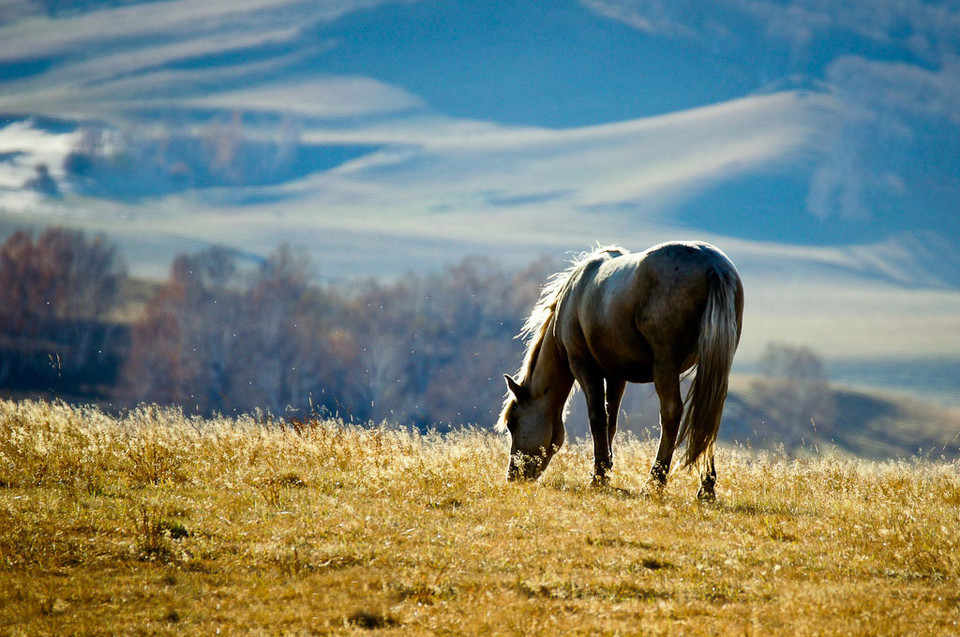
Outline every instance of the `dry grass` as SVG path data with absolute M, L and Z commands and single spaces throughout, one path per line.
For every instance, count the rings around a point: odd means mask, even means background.
M 727 449 L 720 454 L 719 505 L 695 504 L 696 477 L 677 473 L 661 501 L 637 497 L 653 453 L 652 443 L 633 440 L 618 445 L 617 489 L 589 489 L 590 453 L 586 445 L 569 445 L 537 485 L 505 484 L 505 440 L 481 431 L 442 436 L 324 422 L 289 429 L 242 420 L 198 420 L 168 409 L 144 408 L 117 420 L 100 412 L 32 402 L 0 402 L 0 634 L 314 634 L 375 632 L 533 634 L 960 634 L 960 464 L 916 462 L 877 464 L 830 458 L 795 461 Z

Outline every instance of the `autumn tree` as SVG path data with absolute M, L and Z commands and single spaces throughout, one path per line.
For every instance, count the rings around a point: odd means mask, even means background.
M 17 385 L 17 375 L 48 377 L 73 376 L 110 354 L 110 339 L 113 333 L 107 317 L 116 305 L 121 284 L 126 276 L 126 269 L 118 255 L 116 247 L 100 235 L 89 237 L 81 231 L 50 227 L 35 238 L 31 231 L 21 230 L 10 236 L 0 249 L 0 332 L 11 347 L 0 368 L 0 380 Z
M 181 255 L 174 260 L 169 279 L 150 300 L 141 318 L 133 327 L 131 353 L 124 374 L 123 396 L 129 399 L 166 403 L 176 403 L 205 412 L 222 411 L 227 405 L 227 396 L 231 388 L 228 370 L 234 359 L 234 350 L 237 341 L 236 324 L 239 308 L 239 274 L 230 252 L 220 248 L 213 248 L 196 255 Z
M 390 285 L 369 283 L 358 303 L 359 342 L 362 362 L 358 379 L 366 393 L 359 403 L 364 415 L 374 420 L 387 419 L 425 427 L 446 427 L 470 423 L 481 424 L 494 422 L 504 393 L 502 374 L 517 368 L 523 345 L 514 338 L 538 295 L 545 265 L 542 261 L 517 273 L 507 272 L 489 258 L 470 257 L 430 275 L 409 275 Z
M 384 420 L 426 428 L 494 422 L 504 392 L 502 374 L 518 366 L 523 346 L 514 337 L 538 295 L 545 265 L 543 261 L 525 270 L 507 272 L 490 259 L 471 257 L 429 275 L 410 274 L 391 282 L 372 280 L 320 286 L 304 253 L 283 246 L 258 265 L 240 268 L 227 252 L 217 249 L 177 258 L 168 281 L 160 288 L 133 329 L 133 342 L 123 395 L 127 402 L 151 401 L 177 403 L 201 412 L 267 410 L 278 415 L 299 414 L 320 409 L 359 422 Z
M 259 408 L 280 415 L 290 412 L 303 413 L 313 407 L 334 409 L 342 403 L 343 374 L 353 366 L 353 348 L 339 335 L 349 321 L 343 316 L 343 303 L 337 295 L 314 286 L 307 256 L 283 246 L 254 268 L 239 268 L 233 255 L 221 248 L 212 248 L 196 255 L 177 257 L 168 280 L 158 291 L 133 329 L 133 343 L 120 396 L 127 402 L 151 401 L 180 404 L 203 413 L 252 411 Z
M 322 288 L 313 283 L 314 275 L 307 254 L 283 245 L 260 265 L 249 282 L 242 301 L 240 332 L 243 336 L 237 382 L 244 392 L 247 404 L 262 407 L 278 414 L 324 408 L 333 413 L 352 400 L 346 396 L 348 384 L 345 378 L 356 364 L 356 351 L 351 338 L 352 319 L 345 310 L 345 302 L 336 290 Z

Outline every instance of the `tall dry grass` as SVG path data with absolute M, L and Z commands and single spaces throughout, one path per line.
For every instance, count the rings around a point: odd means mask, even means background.
M 590 445 L 570 444 L 558 455 L 538 485 L 505 484 L 506 440 L 476 429 L 444 436 L 326 421 L 286 426 L 256 417 L 205 420 L 149 406 L 115 419 L 96 410 L 32 402 L 0 402 L 0 634 L 316 634 L 373 632 L 531 634 L 960 634 L 960 465 L 914 461 L 879 464 L 839 458 L 792 459 L 729 448 L 718 453 L 719 504 L 704 507 L 695 502 L 696 475 L 674 474 L 662 500 L 638 497 L 654 452 L 652 441 L 618 440 L 614 488 L 589 488 Z

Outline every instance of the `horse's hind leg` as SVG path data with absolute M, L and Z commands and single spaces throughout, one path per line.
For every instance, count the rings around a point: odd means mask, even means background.
M 680 388 L 679 374 L 676 370 L 657 366 L 654 370 L 654 381 L 660 404 L 661 437 L 656 458 L 652 467 L 649 484 L 656 488 L 661 488 L 665 486 L 672 461 L 677 439 L 683 407 Z
M 698 500 L 705 502 L 712 502 L 716 500 L 715 487 L 717 479 L 714 458 L 714 452 L 711 447 L 709 454 L 709 458 L 705 461 L 705 465 L 701 475 L 701 485 L 697 495 Z

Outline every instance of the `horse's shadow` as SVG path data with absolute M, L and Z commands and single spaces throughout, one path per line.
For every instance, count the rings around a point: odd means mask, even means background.
M 649 499 L 653 497 L 642 489 L 631 489 L 607 485 L 597 485 L 589 482 L 585 483 L 548 482 L 543 484 L 544 487 L 560 492 L 582 494 L 592 493 L 593 494 L 613 496 L 619 499 L 638 500 Z
M 545 482 L 541 486 L 558 492 L 582 494 L 590 493 L 615 498 L 619 500 L 630 500 L 639 502 L 664 503 L 671 499 L 665 487 L 661 489 L 651 488 L 646 485 L 642 487 L 633 489 L 606 484 L 602 485 L 591 483 Z M 741 513 L 745 512 L 743 503 L 733 504 L 722 501 L 720 498 L 706 499 L 693 497 L 690 502 L 706 509 L 710 509 L 725 512 L 734 512 Z

